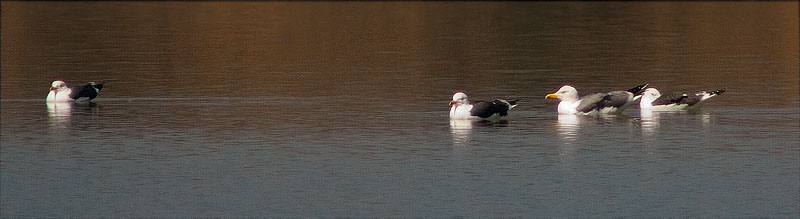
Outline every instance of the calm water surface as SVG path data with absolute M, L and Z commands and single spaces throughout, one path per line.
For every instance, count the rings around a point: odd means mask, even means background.
M 798 6 L 796 2 L 607 3 L 575 2 L 498 3 L 380 2 L 327 3 L 83 2 L 2 2 L 2 135 L 0 153 L 0 217 L 710 217 L 800 217 L 800 108 L 798 62 Z M 695 113 L 649 113 L 633 108 L 618 116 L 582 117 L 555 115 L 555 101 L 544 101 L 543 96 L 568 82 L 584 93 L 630 88 L 646 81 L 664 91 L 690 91 L 725 88 L 729 90 Z M 456 90 L 465 91 L 473 99 L 526 97 L 503 123 L 449 121 L 447 103 Z M 75 85 L 92 81 L 109 81 L 93 104 L 45 104 L 43 100 L 54 77 Z

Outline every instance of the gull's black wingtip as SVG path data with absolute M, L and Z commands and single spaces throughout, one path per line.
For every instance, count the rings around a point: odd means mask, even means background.
M 644 83 L 644 84 L 637 86 L 626 91 L 633 93 L 635 95 L 641 95 L 644 90 L 649 84 L 650 83 Z
M 507 101 L 512 105 L 516 105 L 518 101 L 522 100 L 523 99 L 528 98 L 526 97 L 521 97 L 513 100 Z
M 98 83 L 92 82 L 90 82 L 89 85 L 94 88 L 98 91 L 102 90 L 103 87 L 105 82 L 103 81 L 102 81 Z

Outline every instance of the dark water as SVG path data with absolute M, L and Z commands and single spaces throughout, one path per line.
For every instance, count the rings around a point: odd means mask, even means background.
M 2 144 L 0 151 L 0 217 L 800 217 L 800 111 L 798 61 L 798 4 L 794 2 L 607 3 L 575 2 L 496 3 L 392 2 L 315 3 L 95 2 L 2 2 Z M 666 92 L 727 88 L 727 92 L 713 99 L 698 113 L 641 113 L 635 107 L 618 116 L 590 117 L 556 116 L 556 102 L 543 100 L 544 95 L 569 82 L 585 93 L 629 88 L 647 81 Z M 455 90 L 465 91 L 473 99 L 526 97 L 504 123 L 449 122 L 447 103 Z M 109 81 L 94 104 L 46 105 L 43 100 L 54 77 L 76 85 L 90 81 Z

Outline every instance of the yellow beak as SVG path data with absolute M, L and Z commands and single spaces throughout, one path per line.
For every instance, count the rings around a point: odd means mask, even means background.
M 556 99 L 558 98 L 557 94 L 553 93 L 549 94 L 548 93 L 545 97 L 545 99 Z
M 457 101 L 452 101 L 452 99 L 449 103 L 450 106 L 454 105 L 456 102 Z

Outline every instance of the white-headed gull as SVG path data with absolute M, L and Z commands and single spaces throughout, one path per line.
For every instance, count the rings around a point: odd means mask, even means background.
M 451 119 L 494 120 L 495 120 L 502 116 L 506 116 L 509 110 L 515 107 L 517 102 L 519 99 L 509 101 L 500 99 L 496 99 L 492 101 L 469 101 L 466 94 L 462 92 L 458 92 L 453 95 L 453 98 L 450 102 L 451 109 L 449 114 Z
M 587 115 L 598 114 L 621 113 L 630 103 L 637 100 L 640 96 L 643 89 L 649 84 L 643 84 L 628 90 L 622 91 L 612 91 L 605 93 L 596 93 L 587 95 L 583 97 L 579 97 L 577 90 L 573 87 L 568 85 L 562 86 L 557 92 L 545 95 L 545 99 L 559 99 L 558 110 L 558 114 L 569 114 Z
M 82 86 L 68 87 L 64 81 L 56 80 L 51 83 L 50 91 L 46 98 L 46 102 L 56 102 L 73 101 L 86 99 L 91 100 L 97 97 L 98 93 L 103 87 L 103 83 L 99 83 L 91 82 Z
M 694 110 L 699 109 L 705 101 L 712 97 L 722 94 L 726 90 L 722 89 L 713 91 L 700 91 L 693 94 L 683 93 L 670 93 L 662 95 L 656 88 L 648 87 L 644 92 L 640 102 L 640 107 L 642 110 L 663 111 L 671 111 Z

